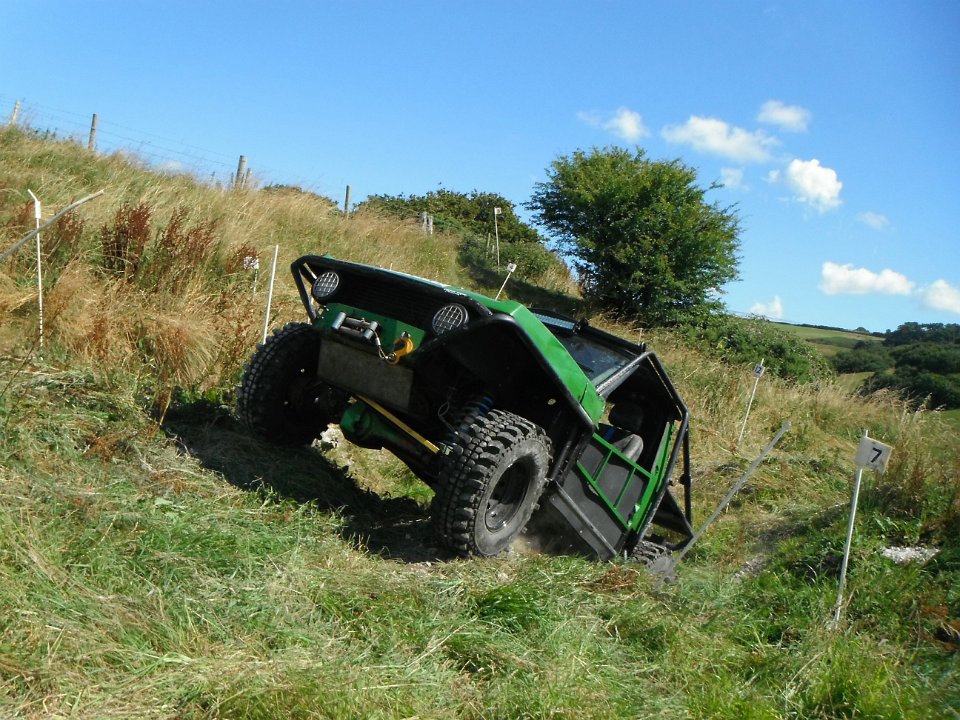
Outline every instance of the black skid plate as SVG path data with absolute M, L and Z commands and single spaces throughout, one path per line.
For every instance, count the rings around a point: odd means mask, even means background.
M 413 376 L 412 370 L 403 366 L 391 365 L 369 350 L 337 342 L 328 338 L 321 345 L 318 374 L 322 379 L 353 394 L 365 396 L 402 411 L 409 410 Z

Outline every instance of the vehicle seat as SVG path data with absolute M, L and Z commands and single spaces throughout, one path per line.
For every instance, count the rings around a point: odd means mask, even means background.
M 625 435 L 612 444 L 626 457 L 633 462 L 636 462 L 643 450 L 644 444 L 643 440 L 639 433 L 643 420 L 643 409 L 638 405 L 626 402 L 616 403 L 610 411 L 609 416 L 610 423 L 624 431 Z

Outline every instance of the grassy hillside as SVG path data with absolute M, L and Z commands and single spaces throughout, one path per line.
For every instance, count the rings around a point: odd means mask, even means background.
M 859 342 L 875 343 L 881 343 L 883 338 L 871 334 L 845 330 L 784 323 L 775 323 L 779 328 L 795 334 L 811 343 L 828 357 L 843 349 L 851 349 Z
M 945 422 L 958 432 L 960 432 L 960 408 L 955 410 L 950 410 L 942 412 Z
M 351 448 L 279 450 L 248 436 L 231 416 L 232 387 L 263 329 L 264 271 L 279 243 L 282 269 L 300 253 L 321 251 L 472 286 L 484 276 L 458 265 L 458 239 L 371 216 L 343 217 L 306 193 L 223 192 L 184 178 L 154 175 L 125 157 L 95 157 L 77 146 L 6 130 L 0 141 L 0 247 L 6 247 L 33 225 L 25 189 L 38 193 L 49 211 L 95 189 L 108 191 L 68 225 L 46 234 L 45 346 L 39 352 L 31 252 L 0 266 L 0 716 L 34 718 L 508 718 L 940 718 L 960 715 L 960 437 L 935 414 L 912 412 L 890 394 L 857 399 L 838 384 L 794 385 L 764 376 L 741 444 L 735 443 L 754 379 L 750 368 L 725 366 L 665 332 L 645 332 L 691 408 L 696 520 L 701 523 L 784 420 L 794 427 L 679 568 L 679 582 L 664 586 L 637 566 L 540 555 L 523 547 L 493 560 L 453 560 L 434 545 L 427 526 L 428 491 L 388 454 Z M 885 476 L 866 474 L 841 627 L 831 628 L 857 440 L 864 429 L 896 448 Z M 285 270 L 280 270 L 271 326 L 302 318 Z M 940 549 L 931 561 L 898 566 L 881 554 L 887 546 L 920 544 Z M 507 287 L 562 299 L 563 277 L 550 288 Z M 253 252 L 261 259 L 257 287 L 242 261 Z M 638 331 L 597 318 L 597 322 L 634 339 Z

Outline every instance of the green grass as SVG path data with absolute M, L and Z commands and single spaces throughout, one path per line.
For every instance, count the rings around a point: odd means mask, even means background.
M 228 407 L 239 367 L 258 337 L 263 308 L 244 279 L 203 276 L 203 283 L 223 286 L 223 296 L 155 291 L 98 270 L 96 234 L 121 204 L 148 195 L 162 217 L 185 198 L 223 222 L 223 243 L 282 243 L 284 256 L 323 249 L 468 284 L 472 274 L 456 266 L 456 239 L 438 236 L 421 244 L 418 234 L 376 218 L 331 218 L 327 205 L 276 193 L 219 193 L 180 177 L 170 184 L 127 163 L 0 132 L 0 185 L 19 189 L 56 175 L 66 197 L 109 184 L 111 204 L 90 214 L 69 271 L 51 277 L 49 333 L 41 360 L 32 336 L 37 313 L 29 301 L 30 263 L 0 267 L 0 717 L 35 718 L 657 718 L 939 718 L 960 716 L 960 444 L 944 428 L 957 414 L 914 413 L 890 396 L 855 398 L 839 382 L 797 386 L 767 376 L 760 384 L 742 443 L 735 443 L 754 376 L 735 371 L 664 331 L 646 331 L 691 409 L 696 522 L 702 521 L 784 420 L 794 423 L 781 444 L 678 568 L 679 582 L 666 586 L 635 565 L 539 555 L 523 548 L 492 560 L 456 560 L 435 545 L 428 516 L 429 491 L 389 454 L 350 447 L 276 449 L 246 434 Z M 841 627 L 831 629 L 856 444 L 863 427 L 896 448 L 885 476 L 865 478 Z M 941 548 L 927 565 L 896 566 L 879 553 L 885 546 L 919 543 Z M 301 309 L 278 273 L 276 324 L 300 318 Z M 6 236 L 17 234 L 16 212 L 0 205 Z
M 316 718 L 363 717 L 680 717 L 725 718 L 941 717 L 946 710 L 960 711 L 960 686 L 947 616 L 956 603 L 957 550 L 926 568 L 895 569 L 877 553 L 884 536 L 868 509 L 861 520 L 843 628 L 828 629 L 845 518 L 839 509 L 818 512 L 810 521 L 775 520 L 763 533 L 779 539 L 756 573 L 737 577 L 727 549 L 730 536 L 760 539 L 742 518 L 725 522 L 682 569 L 678 585 L 662 586 L 638 567 L 519 553 L 488 561 L 455 561 L 432 547 L 422 506 L 365 491 L 316 449 L 284 453 L 246 437 L 224 410 L 201 402 L 178 407 L 161 433 L 122 386 L 104 388 L 94 375 L 39 366 L 19 375 L 6 364 L 0 379 L 8 383 L 3 420 L 31 432 L 3 436 L 5 464 L 0 529 L 0 617 L 6 618 L 0 648 L 0 714 L 25 717 Z M 747 505 L 783 502 L 756 496 Z
M 956 409 L 952 410 L 946 410 L 941 413 L 943 417 L 952 427 L 958 431 L 960 431 L 960 409 Z

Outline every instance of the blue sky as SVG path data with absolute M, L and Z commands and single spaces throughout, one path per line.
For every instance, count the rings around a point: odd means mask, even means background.
M 98 147 L 131 149 L 158 166 L 226 178 L 245 154 L 258 182 L 295 184 L 341 201 L 348 183 L 356 202 L 369 194 L 421 194 L 438 188 L 498 192 L 518 206 L 528 200 L 552 160 L 581 148 L 640 145 L 652 159 L 680 159 L 697 170 L 701 184 L 726 183 L 706 196 L 715 203 L 737 206 L 742 220 L 740 280 L 722 289 L 729 310 L 791 321 L 884 331 L 905 322 L 960 322 L 960 47 L 960 1 L 575 2 L 303 1 L 4 0 L 0 5 L 0 120 L 21 100 L 23 122 L 85 139 L 92 112 L 99 114 Z

